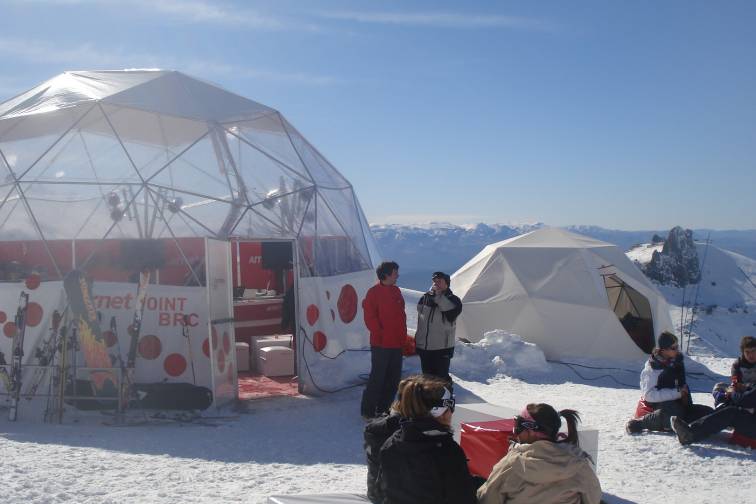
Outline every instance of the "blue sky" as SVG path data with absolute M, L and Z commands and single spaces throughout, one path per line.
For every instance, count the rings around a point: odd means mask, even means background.
M 66 69 L 173 68 L 206 79 L 279 110 L 352 182 L 370 222 L 545 222 L 552 225 L 593 224 L 616 229 L 662 229 L 677 225 L 723 229 L 755 229 L 756 221 L 756 3 L 748 1 L 445 2 L 287 1 L 136 0 L 129 2 L 102 0 L 0 0 L 0 99 L 6 99 Z

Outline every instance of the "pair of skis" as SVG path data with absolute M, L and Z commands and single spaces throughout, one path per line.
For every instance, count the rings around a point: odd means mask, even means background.
M 22 290 L 19 305 L 15 319 L 16 330 L 13 336 L 11 351 L 11 366 L 8 390 L 11 398 L 11 403 L 9 411 L 9 421 L 17 421 L 18 405 L 21 393 L 23 369 L 22 367 L 24 351 L 24 344 L 29 298 L 29 294 Z
M 121 384 L 120 398 L 121 402 L 121 411 L 125 411 L 128 407 L 129 400 L 136 391 L 134 388 L 134 381 L 136 356 L 146 302 L 147 290 L 150 280 L 150 272 L 147 268 L 140 272 L 139 281 L 137 292 L 136 303 L 132 324 L 128 327 L 128 333 L 130 337 L 129 350 L 127 356 L 127 360 L 125 370 L 121 362 L 123 378 Z M 117 337 L 115 318 L 111 318 L 111 330 L 116 331 L 115 336 Z
M 34 349 L 34 356 L 37 360 L 37 367 L 34 371 L 29 386 L 23 395 L 28 401 L 33 398 L 44 379 L 47 375 L 48 367 L 52 365 L 57 350 L 60 327 L 63 318 L 59 311 L 55 310 L 52 316 L 50 331 L 50 335 L 38 346 Z
M 129 350 L 125 366 L 120 356 L 120 349 L 117 359 L 123 377 L 120 381 L 116 380 L 111 370 L 113 365 L 108 348 L 100 327 L 100 317 L 95 308 L 92 292 L 92 281 L 86 278 L 83 272 L 74 269 L 63 279 L 74 329 L 78 329 L 78 342 L 81 347 L 87 367 L 96 369 L 90 372 L 93 396 L 100 396 L 104 399 L 115 398 L 121 411 L 127 408 L 133 389 L 136 354 L 146 300 L 147 287 L 150 280 L 150 270 L 141 271 L 133 321 L 128 331 L 130 338 Z M 111 318 L 111 328 L 117 341 L 117 330 L 115 318 Z M 77 395 L 75 386 L 73 395 Z M 73 383 L 77 383 L 76 375 Z

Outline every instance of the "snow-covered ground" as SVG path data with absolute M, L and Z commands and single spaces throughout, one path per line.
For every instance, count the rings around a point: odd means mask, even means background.
M 230 418 L 207 419 L 206 424 L 169 423 L 118 428 L 103 425 L 104 417 L 81 415 L 78 422 L 58 425 L 7 422 L 4 410 L 0 414 L 0 501 L 10 503 L 121 503 L 264 502 L 270 494 L 364 492 L 366 472 L 362 447 L 362 421 L 359 415 L 360 387 L 319 398 L 288 397 L 251 402 Z M 579 409 L 586 425 L 599 430 L 598 475 L 608 503 L 752 503 L 756 492 L 756 451 L 728 445 L 724 433 L 696 446 L 682 447 L 672 435 L 656 434 L 628 436 L 623 429 L 638 400 L 638 374 L 643 362 L 595 362 L 571 360 L 567 363 L 546 362 L 540 349 L 503 332 L 495 332 L 476 345 L 460 345 L 452 365 L 459 402 L 488 402 L 519 408 L 529 402 L 547 402 L 558 408 Z M 698 304 L 718 306 L 697 312 L 692 331 L 689 376 L 696 403 L 713 404 L 709 392 L 714 382 L 726 378 L 740 336 L 756 333 L 752 264 L 728 253 L 709 250 Z M 673 305 L 673 319 L 680 320 L 682 290 L 665 287 L 663 291 Z M 417 292 L 405 291 L 409 327 L 415 326 Z M 420 364 L 415 357 L 405 360 L 405 374 L 417 372 Z M 686 297 L 695 295 L 694 289 L 687 289 Z M 725 265 L 731 258 L 735 268 Z
M 0 422 L 0 437 L 2 501 L 14 503 L 229 502 L 264 502 L 269 494 L 363 492 L 366 473 L 361 443 L 363 424 L 359 416 L 359 388 L 320 398 L 281 398 L 254 402 L 236 418 L 207 420 L 216 425 L 174 424 L 122 427 L 102 426 L 102 418 L 83 416 L 78 424 L 56 425 Z M 559 408 L 578 408 L 586 424 L 599 429 L 598 474 L 608 502 L 726 502 L 730 503 L 749 502 L 756 491 L 756 456 L 752 450 L 727 445 L 722 435 L 694 447 L 681 447 L 673 436 L 664 434 L 628 436 L 623 428 L 638 399 L 637 380 L 640 363 L 612 363 L 618 369 L 598 369 L 546 362 L 538 348 L 500 331 L 474 345 L 461 345 L 452 365 L 460 402 L 489 402 L 518 408 L 528 402 L 547 402 Z M 731 359 L 709 356 L 704 359 L 708 367 L 691 366 L 693 372 L 706 372 L 692 379 L 695 401 L 711 405 L 709 391 L 718 374 L 726 373 Z M 405 361 L 405 372 L 412 373 L 418 370 L 417 357 Z M 611 367 L 607 364 L 580 362 L 576 364 Z

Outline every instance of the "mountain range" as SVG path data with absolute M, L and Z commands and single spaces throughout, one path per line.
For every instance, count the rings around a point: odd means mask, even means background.
M 420 225 L 409 225 L 389 224 L 371 225 L 371 230 L 383 258 L 400 263 L 400 273 L 399 286 L 422 291 L 429 287 L 431 272 L 439 270 L 452 274 L 487 245 L 547 226 L 543 223 L 512 225 L 483 223 L 464 225 L 444 223 L 432 223 Z M 733 251 L 756 260 L 756 230 L 721 230 L 693 229 L 693 236 L 696 241 L 703 242 L 708 238 L 711 243 L 722 249 Z M 669 230 L 651 230 L 629 231 L 608 229 L 596 226 L 575 225 L 563 227 L 564 229 L 614 244 L 626 251 L 638 244 L 651 242 L 654 235 L 666 237 Z

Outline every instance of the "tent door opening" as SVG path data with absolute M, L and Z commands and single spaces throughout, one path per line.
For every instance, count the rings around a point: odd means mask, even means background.
M 234 239 L 232 243 L 233 291 L 236 344 L 236 355 L 238 370 L 238 392 L 240 400 L 247 400 L 275 396 L 294 395 L 298 393 L 295 336 L 297 327 L 296 312 L 296 289 L 295 242 L 290 240 L 254 240 Z
M 610 305 L 626 332 L 638 347 L 648 354 L 652 352 L 655 342 L 653 322 L 650 303 L 642 294 L 628 285 L 615 273 L 602 275 Z

